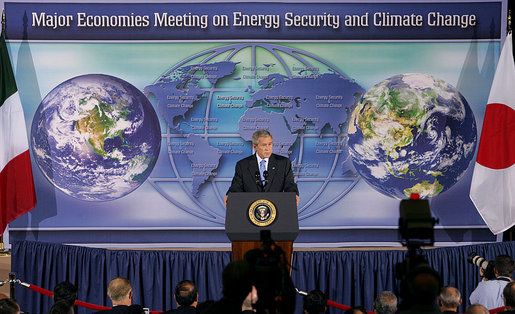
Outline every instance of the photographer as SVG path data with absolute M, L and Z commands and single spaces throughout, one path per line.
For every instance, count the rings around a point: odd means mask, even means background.
M 504 255 L 498 255 L 494 262 L 494 269 L 495 279 L 481 281 L 469 297 L 471 304 L 478 303 L 484 306 L 489 310 L 504 306 L 502 294 L 504 288 L 508 283 L 512 281 L 511 276 L 514 270 L 514 261 L 510 256 Z

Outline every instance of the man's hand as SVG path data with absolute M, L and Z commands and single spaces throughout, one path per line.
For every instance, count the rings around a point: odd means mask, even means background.
M 479 267 L 480 277 L 481 275 L 481 281 L 487 281 L 489 280 L 485 277 L 484 270 L 482 267 Z
M 227 207 L 227 204 L 228 196 L 227 194 L 224 198 L 224 206 Z
M 299 195 L 296 195 L 296 205 L 298 208 L 299 202 Z
M 255 311 L 252 306 L 254 303 L 255 305 L 258 300 L 257 290 L 255 286 L 252 286 L 252 290 L 251 291 L 248 295 L 243 302 L 242 307 L 242 311 L 250 310 Z

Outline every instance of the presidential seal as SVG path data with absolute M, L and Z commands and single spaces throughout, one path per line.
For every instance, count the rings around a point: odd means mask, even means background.
M 249 208 L 248 215 L 252 223 L 257 226 L 261 227 L 268 226 L 274 222 L 276 218 L 277 211 L 275 205 L 271 202 L 267 200 L 261 199 L 262 200 L 257 200 L 251 204 Z

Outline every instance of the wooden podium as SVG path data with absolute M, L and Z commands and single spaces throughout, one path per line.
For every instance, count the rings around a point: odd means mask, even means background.
M 260 241 L 233 241 L 232 246 L 233 260 L 242 260 L 246 252 L 253 249 L 262 248 L 264 244 Z M 292 261 L 293 247 L 293 241 L 274 241 L 276 245 L 280 247 L 284 251 L 287 262 L 290 266 Z
M 227 235 L 232 243 L 233 260 L 243 259 L 244 254 L 250 250 L 263 247 L 260 237 L 261 230 L 270 230 L 271 237 L 275 244 L 284 251 L 288 265 L 291 265 L 291 261 L 293 250 L 293 242 L 296 238 L 299 232 L 297 208 L 296 207 L 296 194 L 288 192 L 269 192 L 265 193 L 261 192 L 253 193 L 230 193 L 228 197 L 226 220 L 225 226 Z

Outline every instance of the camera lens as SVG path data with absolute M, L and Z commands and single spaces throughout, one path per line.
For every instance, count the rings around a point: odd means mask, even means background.
M 479 267 L 484 268 L 482 269 L 487 269 L 489 261 L 484 258 L 480 256 L 475 252 L 472 252 L 468 255 L 467 260 L 468 262 Z

